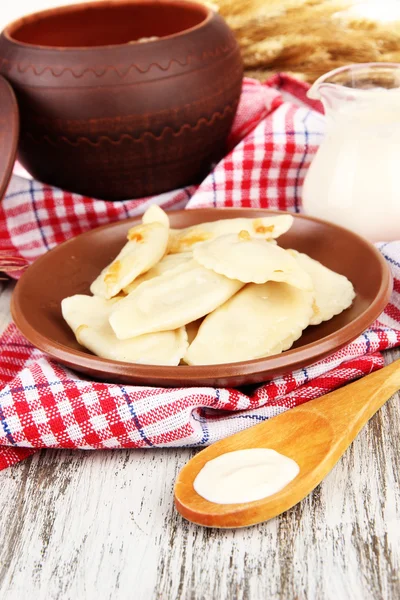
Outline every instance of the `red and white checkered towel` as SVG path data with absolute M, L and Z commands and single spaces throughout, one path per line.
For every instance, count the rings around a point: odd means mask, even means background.
M 50 360 L 28 343 L 11 324 L 0 339 L 0 469 L 19 461 L 42 447 L 94 449 L 182 446 L 203 446 L 312 399 L 383 366 L 380 351 L 400 344 L 400 241 L 378 245 L 394 274 L 394 291 L 390 303 L 378 321 L 354 342 L 334 355 L 314 365 L 266 383 L 249 395 L 234 389 L 194 388 L 165 389 L 92 382 Z M 245 79 L 240 106 L 229 142 L 230 151 L 200 186 L 188 188 L 146 199 L 112 203 L 82 197 L 15 176 L 0 207 L 0 251 L 32 261 L 56 245 L 91 228 L 113 221 L 139 215 L 154 201 L 167 209 L 204 206 L 273 208 L 300 211 L 303 178 L 324 132 L 324 119 L 317 104 L 306 100 L 306 85 L 284 76 L 277 76 L 265 84 Z

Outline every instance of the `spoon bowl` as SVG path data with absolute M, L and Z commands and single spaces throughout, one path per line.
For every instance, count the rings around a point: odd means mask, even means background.
M 358 381 L 315 400 L 286 412 L 274 418 L 213 444 L 195 456 L 179 473 L 175 487 L 175 504 L 179 512 L 187 519 L 197 524 L 211 527 L 228 528 L 244 527 L 270 519 L 294 506 L 312 491 L 330 471 L 365 424 L 400 386 L 400 360 L 391 365 Z M 195 491 L 192 483 L 206 463 L 225 453 L 251 448 L 270 448 L 296 461 L 300 468 L 299 474 L 279 492 L 257 501 L 237 504 L 217 504 L 206 500 Z

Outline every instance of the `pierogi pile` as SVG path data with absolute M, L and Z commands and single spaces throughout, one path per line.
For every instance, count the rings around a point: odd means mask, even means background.
M 189 365 L 207 365 L 249 360 L 278 354 L 290 348 L 306 328 L 330 319 L 350 306 L 355 295 L 351 281 L 304 254 L 279 247 L 275 239 L 290 229 L 293 222 L 291 214 L 251 219 L 245 218 L 224 219 L 179 230 L 170 229 L 168 215 L 158 205 L 152 205 L 143 216 L 142 223 L 128 230 L 127 242 L 113 262 L 105 268 L 91 285 L 92 296 L 76 295 L 62 300 L 62 314 L 80 344 L 98 356 L 108 359 L 132 363 L 175 366 L 181 363 Z

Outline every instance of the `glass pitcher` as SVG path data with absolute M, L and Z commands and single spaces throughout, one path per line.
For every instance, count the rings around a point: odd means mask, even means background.
M 342 225 L 362 235 L 372 241 L 386 241 L 400 239 L 400 64 L 376 63 L 353 65 L 337 69 L 319 78 L 308 92 L 309 98 L 322 100 L 327 120 L 326 135 L 309 168 L 303 187 L 303 204 L 305 213 Z

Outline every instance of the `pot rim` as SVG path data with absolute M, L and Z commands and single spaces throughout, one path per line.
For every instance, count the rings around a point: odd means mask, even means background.
M 102 49 L 114 49 L 128 46 L 143 45 L 136 41 L 125 42 L 118 44 L 107 44 L 92 46 L 57 46 L 34 44 L 17 40 L 12 35 L 17 29 L 30 22 L 44 20 L 55 15 L 64 15 L 68 13 L 79 12 L 84 12 L 96 8 L 110 8 L 124 6 L 151 5 L 156 6 L 160 4 L 160 0 L 97 0 L 84 2 L 78 4 L 66 5 L 30 13 L 8 24 L 1 33 L 11 44 L 24 48 L 45 50 L 50 51 L 73 52 L 77 50 L 82 51 L 92 51 Z M 159 39 L 146 42 L 146 44 L 160 44 L 165 40 L 169 40 L 189 34 L 205 26 L 217 12 L 210 7 L 194 0 L 163 0 L 162 4 L 166 5 L 201 8 L 204 12 L 204 19 L 196 25 L 187 29 L 159 38 Z

